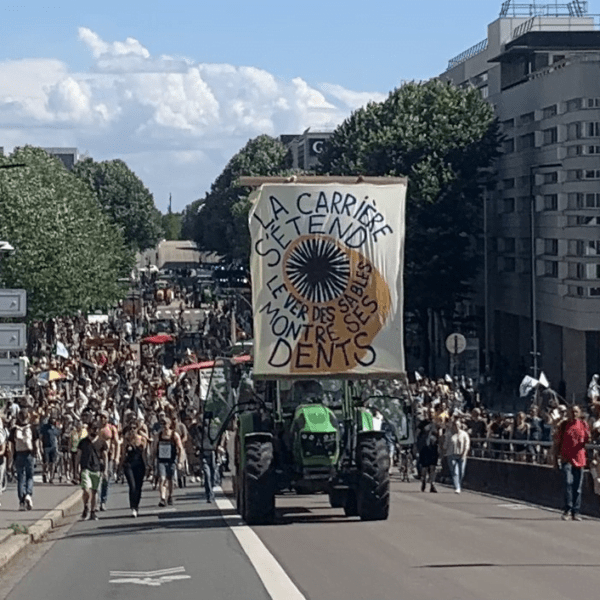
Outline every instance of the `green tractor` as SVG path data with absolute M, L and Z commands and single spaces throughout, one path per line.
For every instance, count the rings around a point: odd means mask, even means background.
M 377 430 L 372 415 L 360 402 L 356 383 L 344 380 L 305 380 L 256 382 L 257 388 L 249 401 L 239 400 L 229 414 L 235 415 L 234 461 L 233 486 L 238 510 L 248 524 L 261 524 L 273 522 L 275 515 L 275 498 L 278 493 L 294 490 L 299 493 L 327 492 L 332 507 L 342 508 L 347 516 L 357 516 L 364 520 L 386 520 L 389 513 L 389 451 L 382 431 Z

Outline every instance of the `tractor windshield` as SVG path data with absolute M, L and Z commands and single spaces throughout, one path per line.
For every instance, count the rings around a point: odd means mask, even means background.
M 292 382 L 283 381 L 279 383 L 279 388 L 282 407 L 286 412 L 293 411 L 298 405 L 314 403 L 323 404 L 331 408 L 339 408 L 342 404 L 344 388 L 343 385 L 343 380 L 329 379 L 318 380 L 312 379 L 310 380 L 299 380 Z

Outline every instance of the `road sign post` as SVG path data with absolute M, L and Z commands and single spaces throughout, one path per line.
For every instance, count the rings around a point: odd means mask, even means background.
M 462 334 L 458 333 L 452 333 L 447 337 L 446 342 L 446 348 L 451 356 L 452 374 L 456 375 L 457 366 L 458 360 L 458 355 L 465 351 L 467 344 L 466 338 Z
M 20 352 L 26 349 L 27 341 L 27 331 L 25 323 L 0 323 L 0 352 L 5 353 L 7 357 L 0 359 L 0 386 L 14 387 L 25 385 L 25 363 L 18 358 L 10 358 L 10 352 Z M 27 302 L 26 289 L 0 289 L 0 318 L 15 318 L 27 316 Z

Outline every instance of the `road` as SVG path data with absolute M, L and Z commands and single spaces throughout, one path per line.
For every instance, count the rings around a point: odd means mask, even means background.
M 324 495 L 278 497 L 277 525 L 247 528 L 222 497 L 216 505 L 204 503 L 199 486 L 178 490 L 174 508 L 158 509 L 156 492 L 146 491 L 142 503 L 142 516 L 136 520 L 127 514 L 125 486 L 113 486 L 110 508 L 98 522 L 77 522 L 59 537 L 11 567 L 12 591 L 5 597 L 10 600 L 92 598 L 130 598 L 187 600 L 194 597 L 215 600 L 309 599 L 314 600 L 436 600 L 443 599 L 478 600 L 561 600 L 596 596 L 600 581 L 600 559 L 598 555 L 600 521 L 589 519 L 579 523 L 561 521 L 558 513 L 474 493 L 455 494 L 442 485 L 438 494 L 420 493 L 418 482 L 404 483 L 394 479 L 392 486 L 392 509 L 389 521 L 369 523 L 344 518 L 339 509 L 330 509 Z M 274 566 L 283 568 L 279 579 Z

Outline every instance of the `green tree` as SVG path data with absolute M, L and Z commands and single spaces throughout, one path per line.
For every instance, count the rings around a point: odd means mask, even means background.
M 411 83 L 394 90 L 384 102 L 370 104 L 354 113 L 336 129 L 324 149 L 321 160 L 320 172 L 335 175 L 408 176 L 405 270 L 405 309 L 417 318 L 423 336 L 424 360 L 429 361 L 428 320 L 432 312 L 452 318 L 457 303 L 468 295 L 479 267 L 476 243 L 481 230 L 482 189 L 490 184 L 491 173 L 490 168 L 498 154 L 499 134 L 492 108 L 475 88 L 459 89 L 437 79 L 423 83 Z
M 0 169 L 0 239 L 9 241 L 16 250 L 12 255 L 4 257 L 0 269 L 0 284 L 11 287 L 25 288 L 28 293 L 28 320 L 45 319 L 57 316 L 74 314 L 79 310 L 86 312 L 100 308 L 107 308 L 123 297 L 126 291 L 118 281 L 120 277 L 126 276 L 133 265 L 133 254 L 127 247 L 120 231 L 98 205 L 95 195 L 81 180 L 65 169 L 60 161 L 38 148 L 27 147 L 16 150 L 9 158 L 0 158 L 0 164 L 25 163 L 25 168 Z
M 291 164 L 289 152 L 286 146 L 278 140 L 267 135 L 262 135 L 249 141 L 229 162 L 222 173 L 218 176 L 205 198 L 197 204 L 194 215 L 189 215 L 193 220 L 194 238 L 200 249 L 214 251 L 230 258 L 248 260 L 250 243 L 247 219 L 249 204 L 247 199 L 250 192 L 250 188 L 237 186 L 236 181 L 241 176 L 269 176 L 280 175 L 290 170 Z
M 160 211 L 156 207 L 152 195 L 133 171 L 121 159 L 97 162 L 90 158 L 86 158 L 75 165 L 73 173 L 88 184 L 97 196 L 99 204 L 112 220 L 116 224 L 122 229 L 127 244 L 135 251 L 142 251 L 146 249 L 155 247 L 163 235 Z

